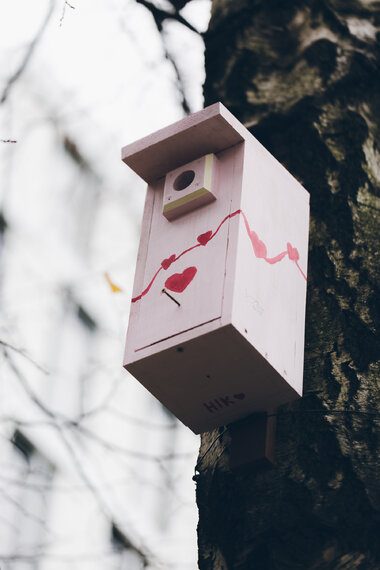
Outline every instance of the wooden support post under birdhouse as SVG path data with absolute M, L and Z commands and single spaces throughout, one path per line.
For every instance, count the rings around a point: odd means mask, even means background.
M 270 410 L 265 413 L 254 414 L 230 425 L 231 442 L 230 453 L 230 465 L 232 469 L 238 469 L 242 467 L 251 466 L 259 470 L 269 469 L 274 467 L 275 459 L 275 445 L 276 415 L 275 410 Z

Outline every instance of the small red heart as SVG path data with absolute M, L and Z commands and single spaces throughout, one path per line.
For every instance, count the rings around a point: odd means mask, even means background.
M 289 242 L 287 244 L 287 249 L 288 255 L 290 260 L 292 260 L 296 262 L 299 260 L 299 253 L 297 249 L 298 248 L 293 248 Z
M 202 234 L 197 237 L 197 241 L 202 245 L 205 246 L 210 240 L 212 236 L 213 232 L 211 230 Z
M 185 269 L 182 273 L 176 273 L 170 276 L 165 282 L 165 287 L 171 291 L 180 293 L 184 291 L 192 280 L 197 272 L 196 267 L 190 267 Z
M 242 400 L 245 398 L 245 394 L 244 393 L 240 393 L 238 394 L 234 394 L 234 396 L 233 396 L 235 399 Z
M 161 262 L 161 266 L 162 266 L 164 270 L 167 270 L 170 266 L 176 259 L 176 255 L 174 254 L 172 254 L 169 258 L 165 259 Z
M 250 231 L 250 237 L 256 257 L 261 258 L 266 258 L 267 254 L 267 250 L 266 246 L 263 241 L 260 240 L 257 235 L 254 231 Z

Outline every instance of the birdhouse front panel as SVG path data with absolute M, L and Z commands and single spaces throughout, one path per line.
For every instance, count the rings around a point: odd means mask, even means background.
M 159 342 L 206 323 L 221 318 L 229 228 L 228 208 L 234 188 L 241 187 L 241 171 L 232 184 L 230 173 L 236 170 L 234 166 L 242 158 L 243 148 L 223 152 L 221 159 L 214 157 L 214 162 L 218 163 L 213 175 L 214 183 L 218 188 L 218 198 L 197 208 L 170 222 L 163 214 L 162 206 L 164 202 L 165 179 L 161 179 L 156 183 L 148 187 L 148 194 L 152 194 L 153 206 L 150 219 L 145 229 L 148 239 L 146 245 L 147 251 L 144 265 L 139 267 L 143 276 L 136 283 L 132 304 L 138 313 L 131 340 L 135 351 L 140 351 Z M 185 164 L 182 168 L 183 172 L 189 172 L 189 165 Z
M 303 346 L 308 228 L 308 194 L 294 179 L 221 104 L 216 104 L 123 149 L 123 160 L 148 182 L 148 186 L 128 331 L 124 365 L 138 380 L 184 423 L 197 433 L 237 420 L 254 412 L 276 407 L 302 395 Z

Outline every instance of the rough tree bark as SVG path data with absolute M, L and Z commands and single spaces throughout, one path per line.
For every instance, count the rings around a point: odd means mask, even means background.
M 304 399 L 278 410 L 275 470 L 260 473 L 249 466 L 239 473 L 229 468 L 230 437 L 228 429 L 198 464 L 197 495 L 199 510 L 199 566 L 200 570 L 339 569 L 380 569 L 379 507 L 376 435 L 379 424 L 378 354 L 379 344 L 375 336 L 379 326 L 379 254 L 378 250 L 380 179 L 380 2 L 368 0 L 213 0 L 212 18 L 206 37 L 206 62 L 205 105 L 221 100 L 311 193 L 311 216 L 304 383 Z M 218 431 L 203 435 L 200 457 L 218 435 Z

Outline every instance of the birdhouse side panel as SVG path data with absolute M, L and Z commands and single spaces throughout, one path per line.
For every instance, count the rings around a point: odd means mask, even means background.
M 309 207 L 308 194 L 296 180 L 265 150 L 257 146 L 254 140 L 246 143 L 246 151 L 241 208 L 242 212 L 239 222 L 239 238 L 232 321 L 234 325 L 298 394 L 302 395 L 302 380 L 307 256 Z
M 132 299 L 137 297 L 144 288 L 144 282 L 146 261 L 148 253 L 149 237 L 150 232 L 141 232 L 136 264 L 133 288 Z M 134 359 L 135 350 L 134 347 L 134 337 L 138 322 L 140 307 L 140 303 L 131 303 L 130 308 L 128 327 L 127 331 L 124 358 L 124 362 L 128 362 Z M 153 212 L 155 197 L 155 185 L 151 184 L 147 189 L 141 226 L 143 228 L 150 228 Z

